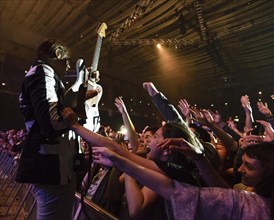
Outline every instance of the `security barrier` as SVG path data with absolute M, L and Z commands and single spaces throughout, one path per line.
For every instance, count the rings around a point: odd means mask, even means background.
M 20 184 L 15 181 L 15 176 L 19 158 L 11 156 L 9 153 L 4 151 L 5 152 L 0 152 L 0 219 L 27 220 L 36 220 L 36 201 L 32 193 L 31 186 L 30 184 Z M 82 197 L 79 193 L 75 192 L 75 199 L 72 220 L 83 220 L 87 219 L 100 220 L 119 220 L 117 218 L 91 201 L 87 199 Z M 88 213 L 88 216 L 84 215 Z

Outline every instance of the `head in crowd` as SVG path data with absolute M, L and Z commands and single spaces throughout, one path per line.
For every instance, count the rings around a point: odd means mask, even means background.
M 148 155 L 149 160 L 150 159 L 157 159 L 161 158 L 170 162 L 178 164 L 185 163 L 186 160 L 184 155 L 176 151 L 168 152 L 170 151 L 166 150 L 163 151 L 157 148 L 157 145 L 165 139 L 168 138 L 183 138 L 192 144 L 196 146 L 197 142 L 193 133 L 188 130 L 188 128 L 180 125 L 180 124 L 168 122 L 157 130 L 154 135 L 150 140 L 149 147 L 151 150 Z
M 264 142 L 256 144 L 249 145 L 244 151 L 242 158 L 243 164 L 238 169 L 242 177 L 242 181 L 244 185 L 250 186 L 255 188 L 255 192 L 260 195 L 266 197 L 274 197 L 274 141 L 270 142 Z

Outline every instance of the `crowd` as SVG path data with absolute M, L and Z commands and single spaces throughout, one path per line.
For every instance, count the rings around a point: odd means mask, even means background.
M 176 107 L 159 91 L 152 82 L 144 82 L 143 87 L 151 98 L 151 100 L 163 117 L 163 123 L 146 126 L 142 132 L 136 130 L 122 98 L 117 96 L 114 103 L 121 115 L 124 127 L 128 132 L 114 131 L 111 127 L 101 125 L 99 132 L 92 132 L 79 123 L 77 114 L 70 108 L 60 108 L 64 88 L 50 66 L 66 68 L 69 53 L 63 45 L 55 41 L 42 45 L 38 51 L 38 57 L 47 62 L 40 61 L 28 72 L 20 98 L 21 110 L 25 115 L 28 134 L 28 143 L 23 145 L 26 134 L 26 130 L 1 132 L 1 142 L 0 149 L 19 159 L 22 166 L 16 180 L 33 183 L 33 190 L 38 202 L 38 219 L 69 219 L 70 211 L 69 199 L 74 188 L 74 173 L 69 165 L 74 161 L 75 145 L 79 134 L 80 144 L 76 155 L 84 155 L 86 169 L 74 170 L 78 173 L 76 190 L 120 219 L 209 219 L 274 219 L 274 117 L 266 103 L 255 103 L 264 120 L 254 120 L 251 104 L 247 95 L 240 97 L 240 102 L 245 113 L 245 124 L 244 129 L 237 128 L 237 124 L 231 119 L 224 121 L 218 111 L 205 109 L 201 106 L 191 107 L 186 99 L 181 99 Z M 49 201 L 44 200 L 43 193 L 48 193 Z M 29 161 L 42 166 L 27 165 Z M 43 86 L 35 86 L 35 82 Z M 22 146 L 25 146 L 22 154 Z M 83 215 L 83 219 L 89 218 Z
M 115 195 L 111 200 L 108 192 L 114 192 L 114 189 L 110 190 L 107 185 L 97 186 L 100 194 L 107 197 L 106 201 L 112 201 L 116 210 L 112 213 L 124 219 L 229 219 L 270 219 L 273 214 L 274 178 L 274 118 L 266 103 L 257 102 L 258 109 L 265 119 L 254 121 L 250 102 L 247 95 L 241 97 L 240 101 L 245 112 L 245 126 L 243 131 L 239 131 L 235 122 L 231 119 L 224 123 L 220 114 L 207 109 L 191 108 L 185 99 L 180 100 L 178 104 L 179 113 L 174 106 L 170 104 L 165 96 L 154 87 L 153 83 L 147 82 L 143 84 L 153 102 L 163 116 L 165 123 L 153 129 L 145 128 L 141 134 L 136 133 L 125 104 L 121 98 L 116 98 L 115 104 L 122 116 L 124 125 L 128 130 L 126 141 L 122 139 L 117 142 L 117 136 L 107 132 L 102 136 L 89 131 L 78 124 L 76 114 L 69 109 L 65 109 L 63 115 L 72 129 L 86 140 L 92 147 L 93 161 L 105 169 L 114 169 L 119 172 L 115 177 L 106 179 L 110 187 L 119 187 L 119 196 Z M 103 203 L 97 202 L 106 209 L 112 210 Z M 125 206 L 127 213 L 125 217 Z
M 86 161 L 92 159 L 90 167 L 84 176 L 80 177 L 80 185 L 77 190 L 96 203 L 116 216 L 123 219 L 209 219 L 221 217 L 243 219 L 270 219 L 273 214 L 274 176 L 274 118 L 266 103 L 258 102 L 257 107 L 266 120 L 254 120 L 251 106 L 248 96 L 242 96 L 240 102 L 245 112 L 245 126 L 241 132 L 237 127 L 237 123 L 230 119 L 224 123 L 220 114 L 207 109 L 191 108 L 186 99 L 181 99 L 177 106 L 179 111 L 169 103 L 166 97 L 150 82 L 145 82 L 143 86 L 151 97 L 152 101 L 161 113 L 164 120 L 162 125 L 146 126 L 142 132 L 136 131 L 128 113 L 126 106 L 121 97 L 115 98 L 115 104 L 122 117 L 123 125 L 127 132 L 115 131 L 109 126 L 101 126 L 97 134 L 90 131 L 79 125 L 77 115 L 70 109 L 65 109 L 63 115 L 66 121 L 72 129 L 81 136 L 81 152 L 85 154 Z M 26 133 L 25 129 L 13 130 L 1 132 L 1 152 L 5 152 L 17 160 L 20 156 Z
M 12 157 L 16 158 L 15 159 L 19 158 L 23 145 L 26 136 L 26 132 L 25 129 L 22 129 L 17 131 L 14 129 L 10 129 L 12 130 L 4 131 L 0 131 L 0 151 L 1 153 L 5 153 Z

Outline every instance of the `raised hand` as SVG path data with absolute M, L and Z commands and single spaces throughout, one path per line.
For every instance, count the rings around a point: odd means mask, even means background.
M 114 165 L 113 161 L 117 155 L 116 153 L 105 147 L 92 147 L 92 154 L 93 162 L 100 164 L 107 167 L 113 167 Z
M 221 115 L 220 114 L 217 110 L 214 112 L 213 112 L 209 110 L 209 111 L 211 114 L 215 123 L 219 125 L 219 124 L 223 122 L 222 119 Z
M 148 91 L 149 95 L 152 96 L 156 95 L 156 94 L 160 92 L 156 89 L 156 88 L 152 82 L 144 82 L 143 84 L 143 88 Z
M 228 122 L 227 120 L 227 125 L 241 136 L 243 136 L 243 134 L 238 130 L 237 126 L 232 117 L 229 117 Z
M 267 103 L 257 102 L 257 105 L 258 109 L 260 112 L 261 113 L 267 117 L 273 116 L 272 115 L 272 113 L 268 107 Z
M 263 142 L 263 138 L 261 136 L 255 135 L 248 135 L 244 137 L 239 140 L 239 146 L 243 149 L 250 145 L 255 143 L 259 143 Z
M 243 96 L 242 95 L 240 100 L 242 105 L 242 107 L 243 107 L 245 111 L 250 111 L 248 112 L 252 113 L 252 109 L 250 104 L 249 97 L 246 95 Z
M 205 110 L 200 110 L 196 108 L 191 108 L 190 110 L 193 116 L 194 116 L 194 120 L 200 124 L 204 125 L 208 125 L 209 123 L 209 122 L 203 111 Z
M 184 139 L 182 138 L 168 138 L 159 143 L 157 147 L 158 149 L 164 150 L 168 149 L 169 150 L 176 150 L 195 160 L 198 156 L 200 156 L 203 152 L 199 147 L 195 146 Z
M 187 99 L 180 99 L 178 105 L 178 107 L 183 115 L 185 116 L 185 118 L 189 119 L 190 117 L 190 107 L 187 101 L 185 100 Z
M 256 120 L 256 122 L 260 123 L 264 128 L 264 141 L 269 142 L 273 140 L 274 140 L 274 130 L 271 125 L 271 124 L 265 121 L 261 120 Z
M 115 98 L 115 103 L 114 103 L 120 113 L 122 114 L 127 111 L 126 107 L 122 99 L 122 97 L 119 97 Z

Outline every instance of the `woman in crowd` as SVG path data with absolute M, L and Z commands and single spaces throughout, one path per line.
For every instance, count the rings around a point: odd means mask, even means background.
M 175 219 L 271 219 L 273 207 L 274 171 L 274 142 L 261 142 L 263 143 L 251 145 L 246 148 L 242 157 L 243 163 L 238 170 L 242 176 L 242 182 L 248 186 L 254 187 L 255 193 L 243 191 L 213 187 L 205 187 L 201 188 L 181 182 L 173 180 L 159 173 L 139 165 L 115 153 L 107 148 L 101 147 L 97 147 L 93 149 L 94 161 L 107 166 L 114 166 L 126 173 L 132 176 L 140 182 L 159 194 L 166 200 L 171 203 L 172 207 L 173 215 Z M 174 140 L 170 139 L 159 145 L 159 146 L 182 151 L 193 156 L 196 154 L 191 148 L 189 143 L 183 139 L 179 140 Z

